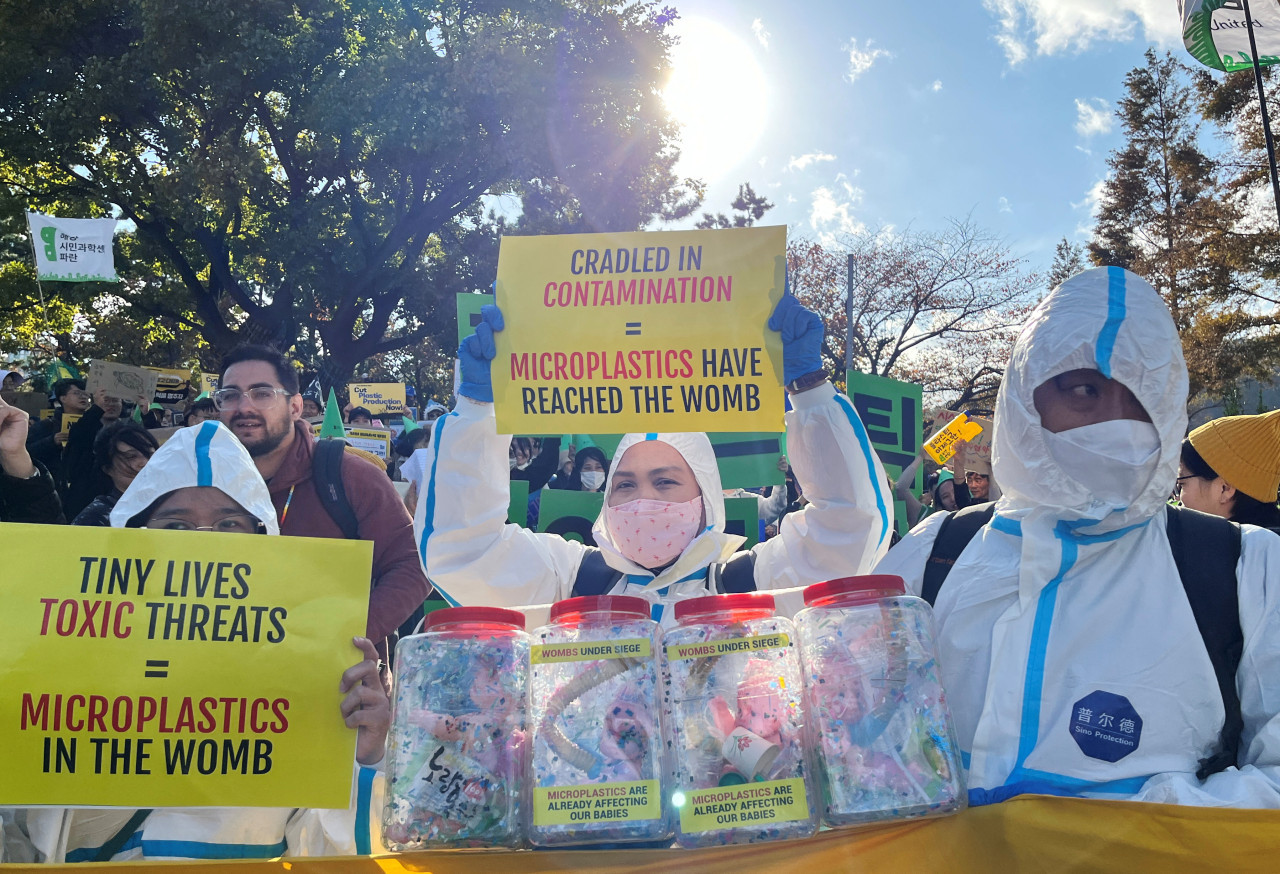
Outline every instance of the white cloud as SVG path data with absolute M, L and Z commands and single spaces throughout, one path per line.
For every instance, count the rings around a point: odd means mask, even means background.
M 751 27 L 752 31 L 763 48 L 768 50 L 771 34 L 765 28 L 761 19 L 757 18 L 752 21 Z
M 1074 127 L 1078 135 L 1087 138 L 1101 134 L 1106 134 L 1111 131 L 1113 123 L 1113 117 L 1110 104 L 1103 98 L 1093 98 L 1089 100 L 1083 100 L 1078 98 L 1074 100 L 1078 118 Z
M 998 200 L 998 211 L 1001 213 L 1006 213 L 1013 214 L 1013 209 L 1007 197 L 1001 196 Z
M 862 190 L 846 182 L 840 182 L 846 197 L 841 198 L 840 193 L 825 186 L 815 189 L 811 194 L 809 225 L 816 232 L 819 242 L 825 245 L 835 244 L 839 235 L 860 233 L 865 230 L 865 224 L 854 215 L 855 207 L 861 202 L 863 194 Z
M 813 164 L 821 162 L 828 162 L 836 160 L 836 156 L 826 153 L 816 152 L 814 153 L 807 153 L 798 157 L 792 156 L 790 160 L 784 168 L 785 172 L 796 171 L 801 171 Z
M 886 50 L 873 47 L 873 40 L 867 40 L 865 47 L 860 49 L 857 38 L 851 38 L 848 44 L 844 47 L 849 56 L 849 69 L 845 77 L 850 82 L 854 82 L 859 76 L 868 71 L 879 58 L 893 58 L 892 53 Z
M 1069 203 L 1072 209 L 1077 211 L 1086 210 L 1088 215 L 1076 226 L 1075 235 L 1087 239 L 1091 237 L 1104 187 L 1106 183 L 1106 176 L 1097 180 L 1086 193 L 1081 201 Z
M 1092 156 L 1092 150 L 1081 146 L 1077 144 L 1074 148 L 1087 156 Z
M 941 91 L 943 87 L 941 80 L 937 78 L 932 84 L 929 89 L 936 93 Z
M 1081 51 L 1101 41 L 1127 42 L 1139 38 L 1168 48 L 1180 43 L 1181 31 L 1179 17 L 1173 14 L 1171 0 L 983 0 L 983 6 L 997 21 L 996 41 L 1005 52 L 1009 64 L 1014 67 L 1026 60 L 1033 47 L 1037 55 L 1053 55 L 1068 51 Z

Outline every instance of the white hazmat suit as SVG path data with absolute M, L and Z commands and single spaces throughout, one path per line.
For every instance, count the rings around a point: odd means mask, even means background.
M 1236 678 L 1244 724 L 1237 767 L 1197 780 L 1197 763 L 1216 749 L 1225 711 L 1215 674 L 1173 560 L 1165 524 L 1165 504 L 1173 485 L 1186 424 L 1187 376 L 1179 338 L 1163 300 L 1143 279 L 1119 268 L 1098 268 L 1079 274 L 1061 285 L 1036 308 L 1016 344 L 997 400 L 992 465 L 1004 491 L 990 524 L 979 531 L 956 561 L 936 600 L 941 670 L 968 774 L 972 802 L 985 803 L 1028 792 L 1219 806 L 1280 807 L 1280 537 L 1245 525 L 1236 572 L 1244 647 Z M 1107 457 L 1064 470 L 1049 449 L 1049 436 L 1033 403 L 1033 390 L 1056 375 L 1078 369 L 1095 369 L 1129 387 L 1151 417 L 1159 444 L 1144 464 L 1121 460 L 1132 448 L 1114 443 Z M 877 572 L 902 575 L 917 593 L 944 514 L 924 520 L 878 565 Z M 1095 498 L 1109 489 L 1126 493 L 1108 501 Z M 1099 483 L 1091 492 L 1078 479 Z
M 454 411 L 435 422 L 426 484 L 420 493 L 414 528 L 425 570 L 435 587 L 452 604 L 514 607 L 550 603 L 570 596 L 581 563 L 591 549 L 583 544 L 506 523 L 509 495 L 507 453 L 510 436 L 497 434 L 493 406 L 461 397 Z M 778 536 L 753 548 L 755 586 L 760 589 L 789 588 L 866 572 L 889 546 L 894 508 L 882 467 L 850 402 L 827 383 L 790 397 L 794 408 L 787 416 L 789 459 L 811 505 L 784 518 Z M 626 559 L 613 543 L 601 513 L 592 533 L 609 567 L 623 575 L 611 593 L 642 596 L 654 605 L 653 615 L 666 626 L 673 622 L 672 603 L 709 594 L 708 567 L 733 557 L 745 539 L 724 532 L 724 504 L 718 468 L 710 441 L 701 433 L 629 434 L 619 443 L 604 491 L 610 493 L 617 461 L 635 443 L 651 438 L 671 444 L 688 462 L 701 489 L 706 526 L 673 563 L 656 575 Z

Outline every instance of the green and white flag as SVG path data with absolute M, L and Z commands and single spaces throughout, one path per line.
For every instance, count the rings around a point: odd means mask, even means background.
M 1205 66 L 1228 72 L 1252 69 L 1253 63 L 1250 51 L 1248 25 L 1241 0 L 1178 0 L 1182 15 L 1183 39 L 1188 52 Z M 1250 0 L 1250 8 L 1259 65 L 1264 66 L 1280 63 L 1280 0 Z
M 117 219 L 69 219 L 28 212 L 27 217 L 34 244 L 38 280 L 43 281 L 65 281 L 72 282 L 95 281 L 119 281 L 114 266 L 112 243 L 117 223 Z

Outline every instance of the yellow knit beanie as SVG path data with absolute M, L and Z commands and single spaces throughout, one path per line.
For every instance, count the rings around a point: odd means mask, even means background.
M 1192 431 L 1189 436 L 1190 443 L 1210 467 L 1230 485 L 1247 495 L 1265 503 L 1275 503 L 1280 485 L 1280 410 L 1264 414 L 1224 417 L 1209 422 Z

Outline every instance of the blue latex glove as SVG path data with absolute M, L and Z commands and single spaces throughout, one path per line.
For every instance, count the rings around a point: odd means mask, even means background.
M 486 305 L 481 308 L 482 321 L 476 327 L 475 332 L 465 338 L 458 348 L 457 356 L 460 363 L 461 384 L 458 393 L 475 401 L 493 403 L 493 394 L 491 376 L 491 363 L 496 355 L 494 332 L 504 329 L 504 320 L 500 309 L 495 305 Z
M 784 382 L 789 383 L 806 374 L 822 369 L 821 346 L 824 334 L 824 326 L 819 316 L 806 308 L 791 293 L 785 293 L 767 323 L 769 329 L 779 331 L 783 342 Z

